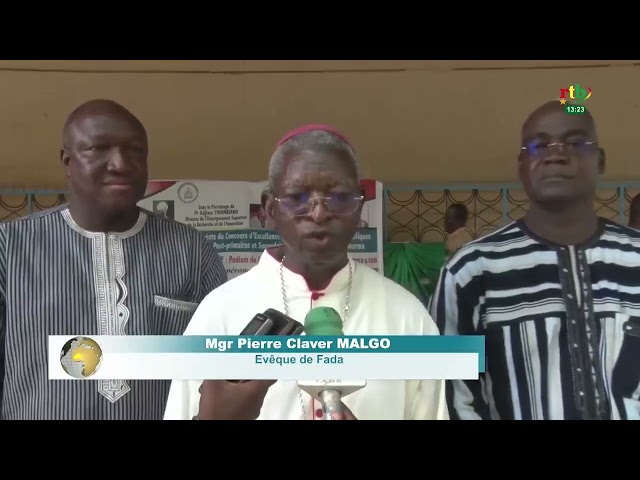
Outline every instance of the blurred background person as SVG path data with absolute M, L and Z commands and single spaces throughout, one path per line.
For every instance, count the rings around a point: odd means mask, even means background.
M 640 194 L 636 194 L 632 199 L 630 203 L 629 212 L 629 221 L 628 226 L 636 230 L 640 230 Z
M 473 240 L 473 237 L 467 228 L 468 216 L 468 209 L 464 204 L 456 203 L 449 206 L 445 214 L 445 231 L 447 235 L 445 246 L 447 258 L 452 256 L 464 245 Z

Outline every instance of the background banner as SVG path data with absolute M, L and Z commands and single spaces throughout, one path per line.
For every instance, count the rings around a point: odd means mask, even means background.
M 149 183 L 143 200 L 138 204 L 143 208 L 198 229 L 212 242 L 223 259 L 229 278 L 242 274 L 256 264 L 265 248 L 281 244 L 279 237 L 267 220 L 261 207 L 261 196 L 268 182 L 184 180 L 154 180 Z M 382 233 L 383 227 L 383 184 L 374 180 L 362 180 L 365 193 L 365 200 L 360 227 L 348 250 L 353 258 L 383 273 Z

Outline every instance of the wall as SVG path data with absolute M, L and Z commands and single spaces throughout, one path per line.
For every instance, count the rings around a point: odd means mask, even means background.
M 151 140 L 151 175 L 156 178 L 264 179 L 273 145 L 285 131 L 305 122 L 332 122 L 352 139 L 363 160 L 366 174 L 389 183 L 436 184 L 514 181 L 520 124 L 528 112 L 540 103 L 557 96 L 560 89 L 576 82 L 594 89 L 589 102 L 598 122 L 601 142 L 607 150 L 610 163 L 605 180 L 640 180 L 640 167 L 634 156 L 640 141 L 635 135 L 640 125 L 640 98 L 634 92 L 640 82 L 639 61 L 594 61 L 166 61 L 0 61 L 0 144 L 4 147 L 0 160 L 0 186 L 35 188 L 58 188 L 64 185 L 58 161 L 61 127 L 66 115 L 81 102 L 93 98 L 112 98 L 130 108 L 146 124 Z

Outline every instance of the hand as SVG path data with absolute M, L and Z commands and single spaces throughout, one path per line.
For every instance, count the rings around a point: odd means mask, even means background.
M 333 413 L 332 416 L 333 420 L 357 420 L 357 419 L 350 409 L 343 403 L 342 404 L 342 413 Z
M 259 416 L 264 399 L 270 387 L 274 384 L 276 380 L 254 380 L 237 383 L 224 380 L 205 380 L 199 390 L 201 394 L 197 419 L 202 420 L 254 420 Z

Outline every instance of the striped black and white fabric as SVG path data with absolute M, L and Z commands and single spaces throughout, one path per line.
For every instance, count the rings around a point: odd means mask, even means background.
M 514 222 L 492 234 L 467 244 L 444 267 L 430 304 L 430 311 L 443 334 L 478 334 L 486 336 L 486 373 L 477 381 L 450 381 L 448 395 L 451 419 L 640 419 L 640 232 L 602 219 L 598 234 L 583 245 L 568 247 L 552 244 L 536 237 L 521 221 Z
M 210 243 L 196 230 L 174 221 L 141 210 L 137 223 L 128 232 L 109 234 L 87 232 L 77 225 L 65 205 L 0 225 L 0 419 L 102 419 L 109 420 L 162 419 L 171 381 L 48 381 L 48 335 L 182 335 L 200 301 L 212 290 L 226 281 L 227 276 L 220 258 Z

